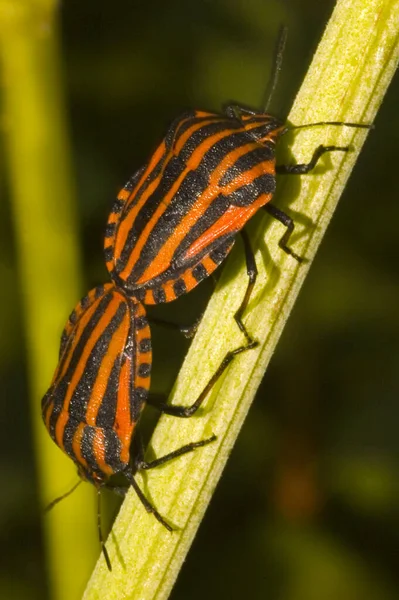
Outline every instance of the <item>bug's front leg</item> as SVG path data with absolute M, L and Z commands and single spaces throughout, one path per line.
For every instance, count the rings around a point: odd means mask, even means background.
M 349 146 L 339 147 L 341 146 L 326 146 L 320 145 L 315 150 L 311 159 L 308 163 L 305 163 L 293 165 L 276 165 L 276 174 L 292 174 L 296 175 L 301 174 L 306 174 L 313 170 L 321 156 L 326 153 L 335 151 L 346 152 L 350 150 Z

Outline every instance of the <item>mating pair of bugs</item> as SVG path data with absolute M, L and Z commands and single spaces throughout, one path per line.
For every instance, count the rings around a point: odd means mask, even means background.
M 324 153 L 335 151 L 348 152 L 348 147 L 318 146 L 308 164 L 276 165 L 275 146 L 280 137 L 296 127 L 288 127 L 279 119 L 263 111 L 254 111 L 230 104 L 223 115 L 200 111 L 187 112 L 174 121 L 148 163 L 134 174 L 119 194 L 109 216 L 105 237 L 105 259 L 112 283 L 97 287 L 82 299 L 70 316 L 62 335 L 59 360 L 50 388 L 42 400 L 43 419 L 52 439 L 76 464 L 81 478 L 94 484 L 99 492 L 102 486 L 121 491 L 109 483 L 112 476 L 121 472 L 134 489 L 145 508 L 168 530 L 173 530 L 145 496 L 134 478 L 135 472 L 155 467 L 213 441 L 215 437 L 191 443 L 148 463 L 140 449 L 130 449 L 141 413 L 148 399 L 152 358 L 150 328 L 143 305 L 169 302 L 190 291 L 213 272 L 229 253 L 237 235 L 241 234 L 244 245 L 248 277 L 248 285 L 241 304 L 234 317 L 245 338 L 245 344 L 227 353 L 216 372 L 192 406 L 157 405 L 161 412 L 181 418 L 191 417 L 201 405 L 211 388 L 236 355 L 256 347 L 257 343 L 247 330 L 242 320 L 256 280 L 257 269 L 250 241 L 242 227 L 261 207 L 287 228 L 279 243 L 281 249 L 300 262 L 302 259 L 287 245 L 295 224 L 290 217 L 271 203 L 276 187 L 276 174 L 305 174 L 311 171 Z M 269 100 L 275 87 L 287 34 L 284 28 L 278 40 L 275 63 L 269 86 Z M 369 125 L 335 122 L 322 122 L 298 127 L 332 124 L 368 128 Z M 109 570 L 111 566 L 99 525 L 99 538 Z

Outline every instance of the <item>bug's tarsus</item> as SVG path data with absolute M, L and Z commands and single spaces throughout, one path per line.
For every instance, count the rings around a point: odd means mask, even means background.
M 287 39 L 288 28 L 284 25 L 280 26 L 280 27 L 276 45 L 275 50 L 273 63 L 272 70 L 266 90 L 265 95 L 265 100 L 263 104 L 264 108 L 264 113 L 268 111 L 271 101 L 278 83 L 279 76 L 282 66 L 284 52 Z
M 308 163 L 297 164 L 291 165 L 276 165 L 276 173 L 280 174 L 289 175 L 299 175 L 306 174 L 313 170 L 321 156 L 326 153 L 331 152 L 339 151 L 340 152 L 348 152 L 351 148 L 348 146 L 328 146 L 320 145 L 315 150 L 311 159 Z
M 300 263 L 303 262 L 303 258 L 297 254 L 288 246 L 288 242 L 293 232 L 294 232 L 295 226 L 293 219 L 282 210 L 269 203 L 263 207 L 273 218 L 277 220 L 284 225 L 287 229 L 286 231 L 279 241 L 279 246 L 285 253 L 290 255 L 296 260 Z
M 108 552 L 105 543 L 102 532 L 101 521 L 101 491 L 99 487 L 97 490 L 97 521 L 98 535 L 101 548 L 107 567 L 110 572 L 112 571 L 112 567 Z
M 168 321 L 163 319 L 151 317 L 149 321 L 153 324 L 168 328 L 179 331 L 182 335 L 188 339 L 192 339 L 195 335 L 201 321 L 203 314 L 201 314 L 195 321 L 195 322 L 189 325 L 183 325 Z

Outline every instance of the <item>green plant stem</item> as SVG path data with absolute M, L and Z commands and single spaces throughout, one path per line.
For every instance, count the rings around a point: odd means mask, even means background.
M 57 359 L 61 329 L 81 293 L 79 262 L 68 147 L 59 74 L 57 33 L 54 20 L 54 12 L 58 4 L 53 0 L 0 0 L 0 45 L 4 98 L 4 116 L 10 183 L 26 333 L 26 342 L 32 400 L 33 427 L 43 506 L 67 490 L 77 479 L 76 470 L 50 439 L 41 419 L 40 399 L 50 384 Z M 52 598 L 70 600 L 80 597 L 97 552 L 96 530 L 93 516 L 94 492 L 87 486 L 82 486 L 75 494 L 44 517 L 44 525 Z
M 246 317 L 247 327 L 260 342 L 260 347 L 237 358 L 221 381 L 213 389 L 200 416 L 186 420 L 165 416 L 161 418 L 151 442 L 155 456 L 161 456 L 191 441 L 204 439 L 213 433 L 217 434 L 217 442 L 137 478 L 143 490 L 163 515 L 177 528 L 171 535 L 152 516 L 147 514 L 134 493 L 129 493 L 106 543 L 114 570 L 109 574 L 101 557 L 87 588 L 84 598 L 159 600 L 168 597 L 242 424 L 320 242 L 367 134 L 365 130 L 334 127 L 320 127 L 297 132 L 291 148 L 297 162 L 307 162 L 318 144 L 352 145 L 349 153 L 336 153 L 325 156 L 311 176 L 280 180 L 276 202 L 282 209 L 289 203 L 289 209 L 301 223 L 293 240 L 295 250 L 307 259 L 302 266 L 279 249 L 278 242 L 284 230 L 280 224 L 259 216 L 251 226 L 251 239 L 256 251 L 259 277 Z M 340 0 L 336 7 L 290 115 L 290 120 L 296 124 L 327 120 L 338 120 L 367 123 L 372 122 L 395 70 L 398 60 L 399 0 Z M 237 247 L 226 267 L 178 378 L 171 402 L 191 404 L 205 385 L 227 351 L 244 342 L 232 317 L 240 304 L 247 282 L 241 249 Z

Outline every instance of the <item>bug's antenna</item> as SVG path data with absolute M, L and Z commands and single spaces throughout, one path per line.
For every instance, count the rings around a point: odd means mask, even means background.
M 97 490 L 97 498 L 98 502 L 97 511 L 97 523 L 99 540 L 101 547 L 102 552 L 109 571 L 112 571 L 112 567 L 111 563 L 106 547 L 102 533 L 101 524 L 101 491 L 99 487 Z
M 62 495 L 58 497 L 47 505 L 44 510 L 45 513 L 49 512 L 52 508 L 62 500 L 64 499 L 73 493 L 78 486 L 82 483 L 82 480 L 79 480 L 69 491 Z
M 281 71 L 284 51 L 286 43 L 288 30 L 287 26 L 283 25 L 280 28 L 275 49 L 272 70 L 266 90 L 265 95 L 264 112 L 268 111 L 271 101 L 277 85 L 280 71 Z
M 303 128 L 308 128 L 318 126 L 324 126 L 328 125 L 337 126 L 343 126 L 355 128 L 374 129 L 374 124 L 352 123 L 353 122 L 330 121 L 321 121 L 321 122 L 292 126 L 288 126 L 284 132 L 290 131 Z

